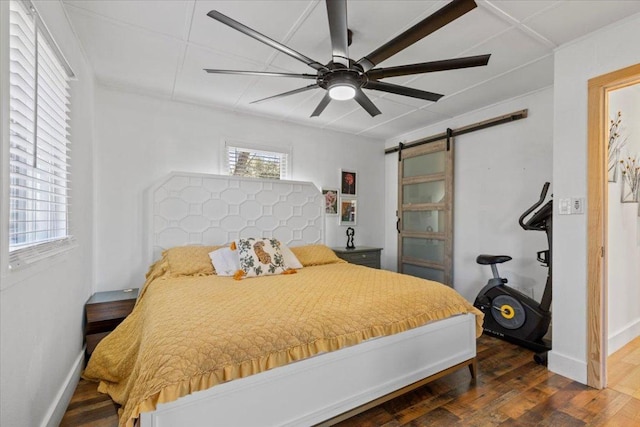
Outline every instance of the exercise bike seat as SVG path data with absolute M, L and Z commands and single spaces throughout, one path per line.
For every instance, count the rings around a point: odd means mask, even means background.
M 482 254 L 477 256 L 476 263 L 483 265 L 489 265 L 503 263 L 513 259 L 512 257 L 504 255 L 492 255 Z

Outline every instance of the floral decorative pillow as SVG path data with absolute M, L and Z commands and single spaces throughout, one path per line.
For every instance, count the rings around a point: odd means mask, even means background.
M 271 275 L 282 274 L 289 271 L 289 268 L 286 264 L 284 256 L 281 250 L 280 243 L 276 238 L 265 238 L 261 239 L 251 238 L 246 239 L 239 239 L 234 242 L 238 252 L 241 273 L 240 276 L 255 277 L 265 275 Z M 290 271 L 295 272 L 295 269 Z

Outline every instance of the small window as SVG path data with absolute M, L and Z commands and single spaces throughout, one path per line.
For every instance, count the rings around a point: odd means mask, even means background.
M 14 268 L 47 256 L 69 246 L 71 239 L 69 227 L 69 115 L 70 101 L 68 81 L 72 73 L 31 4 L 23 1 L 11 1 L 10 5 L 9 54 L 10 73 L 9 100 L 9 234 L 9 267 Z
M 227 145 L 226 149 L 228 170 L 230 175 L 249 177 L 276 179 L 287 179 L 289 176 L 288 166 L 289 162 L 289 154 L 281 151 L 273 151 L 273 149 L 251 148 Z

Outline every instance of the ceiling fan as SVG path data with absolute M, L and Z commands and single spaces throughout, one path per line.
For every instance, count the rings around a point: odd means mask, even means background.
M 350 59 L 348 52 L 351 32 L 347 26 L 347 9 L 346 0 L 326 0 L 333 59 L 324 65 L 250 28 L 215 10 L 210 11 L 207 15 L 216 20 L 306 64 L 316 70 L 316 74 L 304 74 L 252 71 L 204 69 L 209 73 L 275 77 L 285 77 L 315 80 L 314 84 L 251 102 L 255 103 L 291 95 L 318 88 L 324 88 L 327 92 L 310 117 L 318 117 L 332 100 L 342 100 L 355 99 L 372 117 L 382 113 L 365 94 L 361 89 L 369 89 L 436 102 L 444 95 L 380 81 L 385 78 L 488 65 L 490 54 L 419 63 L 385 68 L 374 68 L 375 66 L 477 7 L 475 0 L 454 0 L 382 46 L 357 61 Z

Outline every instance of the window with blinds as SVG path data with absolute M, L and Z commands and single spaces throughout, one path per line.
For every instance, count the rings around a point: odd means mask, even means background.
M 70 246 L 71 238 L 69 227 L 69 113 L 70 98 L 68 81 L 72 74 L 30 2 L 10 1 L 9 78 L 9 177 L 9 266 L 13 268 L 50 255 Z
M 261 149 L 232 146 L 226 145 L 229 175 L 275 179 L 287 179 L 289 174 L 288 169 L 289 157 L 287 152 L 267 151 Z

